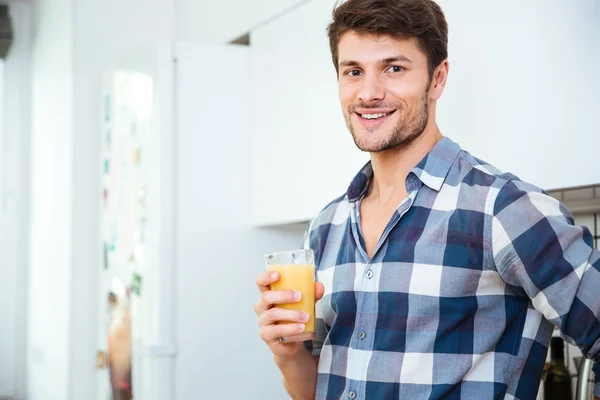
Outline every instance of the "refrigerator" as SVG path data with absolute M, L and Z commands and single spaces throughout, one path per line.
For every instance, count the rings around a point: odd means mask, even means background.
M 193 313 L 201 314 L 201 304 L 210 301 L 208 292 L 198 290 L 196 297 L 180 296 L 180 292 L 190 293 L 181 282 L 178 286 L 177 277 L 202 285 L 202 274 L 196 270 L 197 259 L 210 259 L 210 240 L 200 239 L 211 228 L 200 224 L 209 218 L 206 213 L 219 214 L 218 205 L 228 206 L 239 193 L 221 190 L 225 199 L 200 198 L 207 195 L 206 176 L 222 160 L 227 160 L 235 171 L 246 170 L 238 176 L 230 170 L 231 185 L 246 185 L 249 162 L 249 151 L 235 153 L 227 149 L 229 143 L 238 143 L 247 149 L 249 145 L 249 110 L 248 47 L 241 45 L 214 45 L 168 42 L 142 49 L 125 56 L 106 72 L 103 85 L 102 123 L 99 147 L 102 153 L 101 221 L 103 258 L 99 260 L 98 303 L 100 314 L 97 358 L 97 400 L 120 399 L 166 400 L 186 397 L 184 393 L 176 394 L 176 379 L 193 381 L 194 377 L 178 371 L 176 361 L 184 361 L 190 352 L 181 353 L 181 346 L 190 341 L 185 336 L 189 329 L 177 330 L 187 318 L 200 319 Z M 198 304 L 177 304 L 191 298 Z M 187 244 L 198 236 L 198 247 Z M 206 360 L 197 360 L 200 370 Z

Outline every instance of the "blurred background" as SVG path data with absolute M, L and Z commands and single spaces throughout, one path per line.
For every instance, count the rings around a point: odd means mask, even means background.
M 307 221 L 332 199 L 342 194 L 368 156 L 357 151 L 345 126 L 337 97 L 337 83 L 325 33 L 335 0 L 3 0 L 0 9 L 0 398 L 41 400 L 90 399 L 281 399 L 287 397 L 269 351 L 259 338 L 253 306 L 258 299 L 254 278 L 264 270 L 263 253 L 299 248 Z M 549 191 L 572 209 L 579 224 L 588 225 L 598 243 L 600 203 L 600 76 L 600 0 L 439 0 L 450 25 L 450 74 L 447 89 L 439 103 L 438 118 L 442 131 L 471 153 Z M 566 345 L 565 352 L 576 385 L 575 348 Z

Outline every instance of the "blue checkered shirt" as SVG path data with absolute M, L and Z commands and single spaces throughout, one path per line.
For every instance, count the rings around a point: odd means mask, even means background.
M 535 399 L 554 325 L 568 342 L 578 345 L 585 356 L 600 361 L 600 253 L 595 249 L 589 229 L 574 225 L 572 216 L 565 206 L 538 188 L 500 171 L 469 154 L 448 138 L 442 138 L 406 178 L 407 197 L 399 206 L 385 229 L 372 257 L 368 258 L 360 226 L 360 205 L 372 176 L 372 168 L 368 163 L 354 179 L 345 195 L 330 203 L 310 222 L 304 244 L 315 251 L 318 281 L 324 283 L 325 295 L 317 304 L 317 339 L 305 344 L 319 358 L 316 399 Z M 600 363 L 596 362 L 594 370 L 600 377 Z M 600 395 L 600 385 L 596 384 L 596 395 Z

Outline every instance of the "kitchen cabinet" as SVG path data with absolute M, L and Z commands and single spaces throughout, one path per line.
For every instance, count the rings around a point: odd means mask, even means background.
M 588 0 L 574 4 L 565 2 L 537 0 L 525 2 L 515 0 L 480 2 L 469 0 L 440 0 L 439 4 L 445 12 L 449 26 L 449 52 L 450 72 L 447 87 L 438 105 L 438 120 L 441 130 L 474 155 L 544 189 L 553 189 L 596 184 L 600 183 L 600 136 L 598 128 L 598 108 L 600 104 L 600 85 L 595 68 L 600 61 L 600 35 L 597 2 Z

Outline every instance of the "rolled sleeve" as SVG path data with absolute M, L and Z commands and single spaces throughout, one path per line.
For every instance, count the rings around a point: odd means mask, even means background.
M 594 248 L 593 238 L 588 228 L 574 225 L 573 217 L 563 204 L 536 187 L 519 181 L 508 181 L 500 190 L 495 200 L 492 224 L 492 240 L 493 258 L 499 273 L 507 283 L 523 290 L 530 298 L 534 307 L 548 320 L 560 329 L 561 336 L 570 343 L 578 346 L 586 358 L 596 360 L 594 371 L 599 377 L 600 345 L 600 252 Z M 595 393 L 599 395 L 600 385 L 596 384 Z

